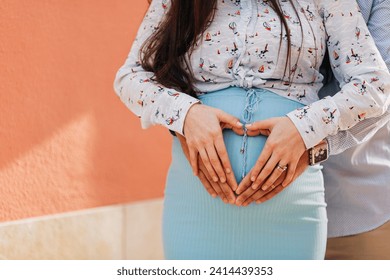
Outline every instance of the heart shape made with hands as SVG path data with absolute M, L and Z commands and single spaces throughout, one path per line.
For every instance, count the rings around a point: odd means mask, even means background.
M 226 181 L 217 180 L 213 180 L 208 173 L 200 157 L 198 160 L 199 172 L 198 176 L 205 188 L 213 197 L 220 196 L 224 202 L 238 205 L 239 206 L 245 206 L 255 201 L 260 203 L 270 199 L 282 191 L 288 184 L 282 184 L 285 180 L 287 176 L 287 172 L 280 168 L 273 167 L 273 171 L 267 176 L 260 180 L 256 180 L 252 173 L 255 165 L 247 175 L 239 182 L 236 181 L 235 176 L 226 176 Z M 291 122 L 285 117 L 279 117 L 257 122 L 247 126 L 247 135 L 251 137 L 262 136 L 270 136 L 278 123 L 280 127 L 279 130 L 285 131 L 291 128 Z M 298 168 L 295 168 L 291 181 L 295 180 L 308 166 L 308 155 L 304 148 L 304 152 L 299 156 L 297 164 Z M 188 160 L 188 148 L 184 137 L 179 136 L 180 143 Z M 269 161 L 268 157 L 262 167 Z M 258 174 L 263 169 L 258 168 Z M 229 129 L 229 127 L 222 127 L 222 129 Z M 263 153 L 262 150 L 259 159 Z M 255 180 L 257 181 L 255 185 Z

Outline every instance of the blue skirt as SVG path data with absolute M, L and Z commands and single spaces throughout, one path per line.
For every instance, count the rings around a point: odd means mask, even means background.
M 226 204 L 219 198 L 212 198 L 205 189 L 199 179 L 193 175 L 191 167 L 184 154 L 177 138 L 173 136 L 172 151 L 172 158 L 166 181 L 163 214 L 163 244 L 166 259 L 324 259 L 327 234 L 327 222 L 322 171 L 320 165 L 310 167 L 288 187 L 272 199 L 261 204 L 253 204 L 243 207 Z M 262 89 L 246 90 L 242 88 L 231 87 L 226 89 L 207 93 L 200 96 L 203 104 L 218 108 L 237 117 L 244 123 L 281 116 L 304 105 L 280 96 L 270 91 Z M 242 176 L 251 170 L 259 156 L 266 140 L 265 136 L 247 137 L 245 150 L 246 158 L 242 154 L 243 137 L 230 130 L 224 130 L 223 134 L 226 147 L 237 182 L 241 181 Z

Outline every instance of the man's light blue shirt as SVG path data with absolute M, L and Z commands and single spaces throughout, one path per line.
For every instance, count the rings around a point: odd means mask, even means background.
M 374 229 L 390 220 L 390 109 L 383 116 L 364 120 L 349 130 L 339 132 L 336 136 L 327 137 L 332 155 L 324 165 L 325 192 L 328 214 L 328 237 L 336 237 L 357 234 Z M 380 52 L 389 69 L 390 67 L 390 0 L 357 0 L 364 18 Z M 320 95 L 324 96 L 335 94 L 339 89 L 334 79 L 321 90 Z

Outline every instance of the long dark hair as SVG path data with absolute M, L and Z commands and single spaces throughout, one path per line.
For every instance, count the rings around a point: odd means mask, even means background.
M 197 90 L 194 85 L 194 76 L 188 61 L 184 58 L 187 52 L 191 53 L 196 45 L 198 39 L 208 27 L 214 18 L 218 0 L 170 0 L 171 5 L 166 15 L 160 24 L 159 27 L 143 45 L 141 48 L 141 65 L 145 70 L 154 72 L 154 79 L 165 87 L 170 87 L 195 97 Z M 288 43 L 287 57 L 284 74 L 289 70 L 289 78 L 291 75 L 291 47 L 290 30 L 280 5 L 279 0 L 268 0 L 268 1 L 279 17 L 286 32 Z M 289 0 L 297 15 L 297 11 L 291 0 Z M 282 43 L 282 35 L 279 42 Z

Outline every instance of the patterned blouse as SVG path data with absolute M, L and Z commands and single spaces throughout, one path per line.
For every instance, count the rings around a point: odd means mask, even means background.
M 265 88 L 278 94 L 306 105 L 287 114 L 297 128 L 308 149 L 329 135 L 334 135 L 340 130 L 347 130 L 363 119 L 382 115 L 389 105 L 390 75 L 371 37 L 355 0 L 293 0 L 298 16 L 289 1 L 281 0 L 280 4 L 291 31 L 291 76 L 284 74 L 287 49 L 287 38 L 284 30 L 281 35 L 281 22 L 267 0 L 218 0 L 215 18 L 198 42 L 191 57 L 185 57 L 190 61 L 195 78 L 195 85 L 201 94 L 233 86 L 248 88 Z M 139 63 L 139 50 L 141 45 L 158 27 L 159 23 L 169 8 L 170 0 L 153 0 L 142 23 L 127 59 L 116 75 L 114 86 L 116 93 L 127 107 L 141 119 L 141 124 L 144 129 L 152 125 L 159 124 L 183 135 L 183 125 L 186 114 L 191 106 L 200 101 L 184 93 L 162 86 L 153 79 L 153 73 L 145 71 Z M 334 96 L 319 100 L 318 93 L 323 84 L 323 75 L 318 71 L 326 53 L 327 47 L 331 66 L 342 90 Z M 279 50 L 280 38 L 282 34 L 283 39 Z

